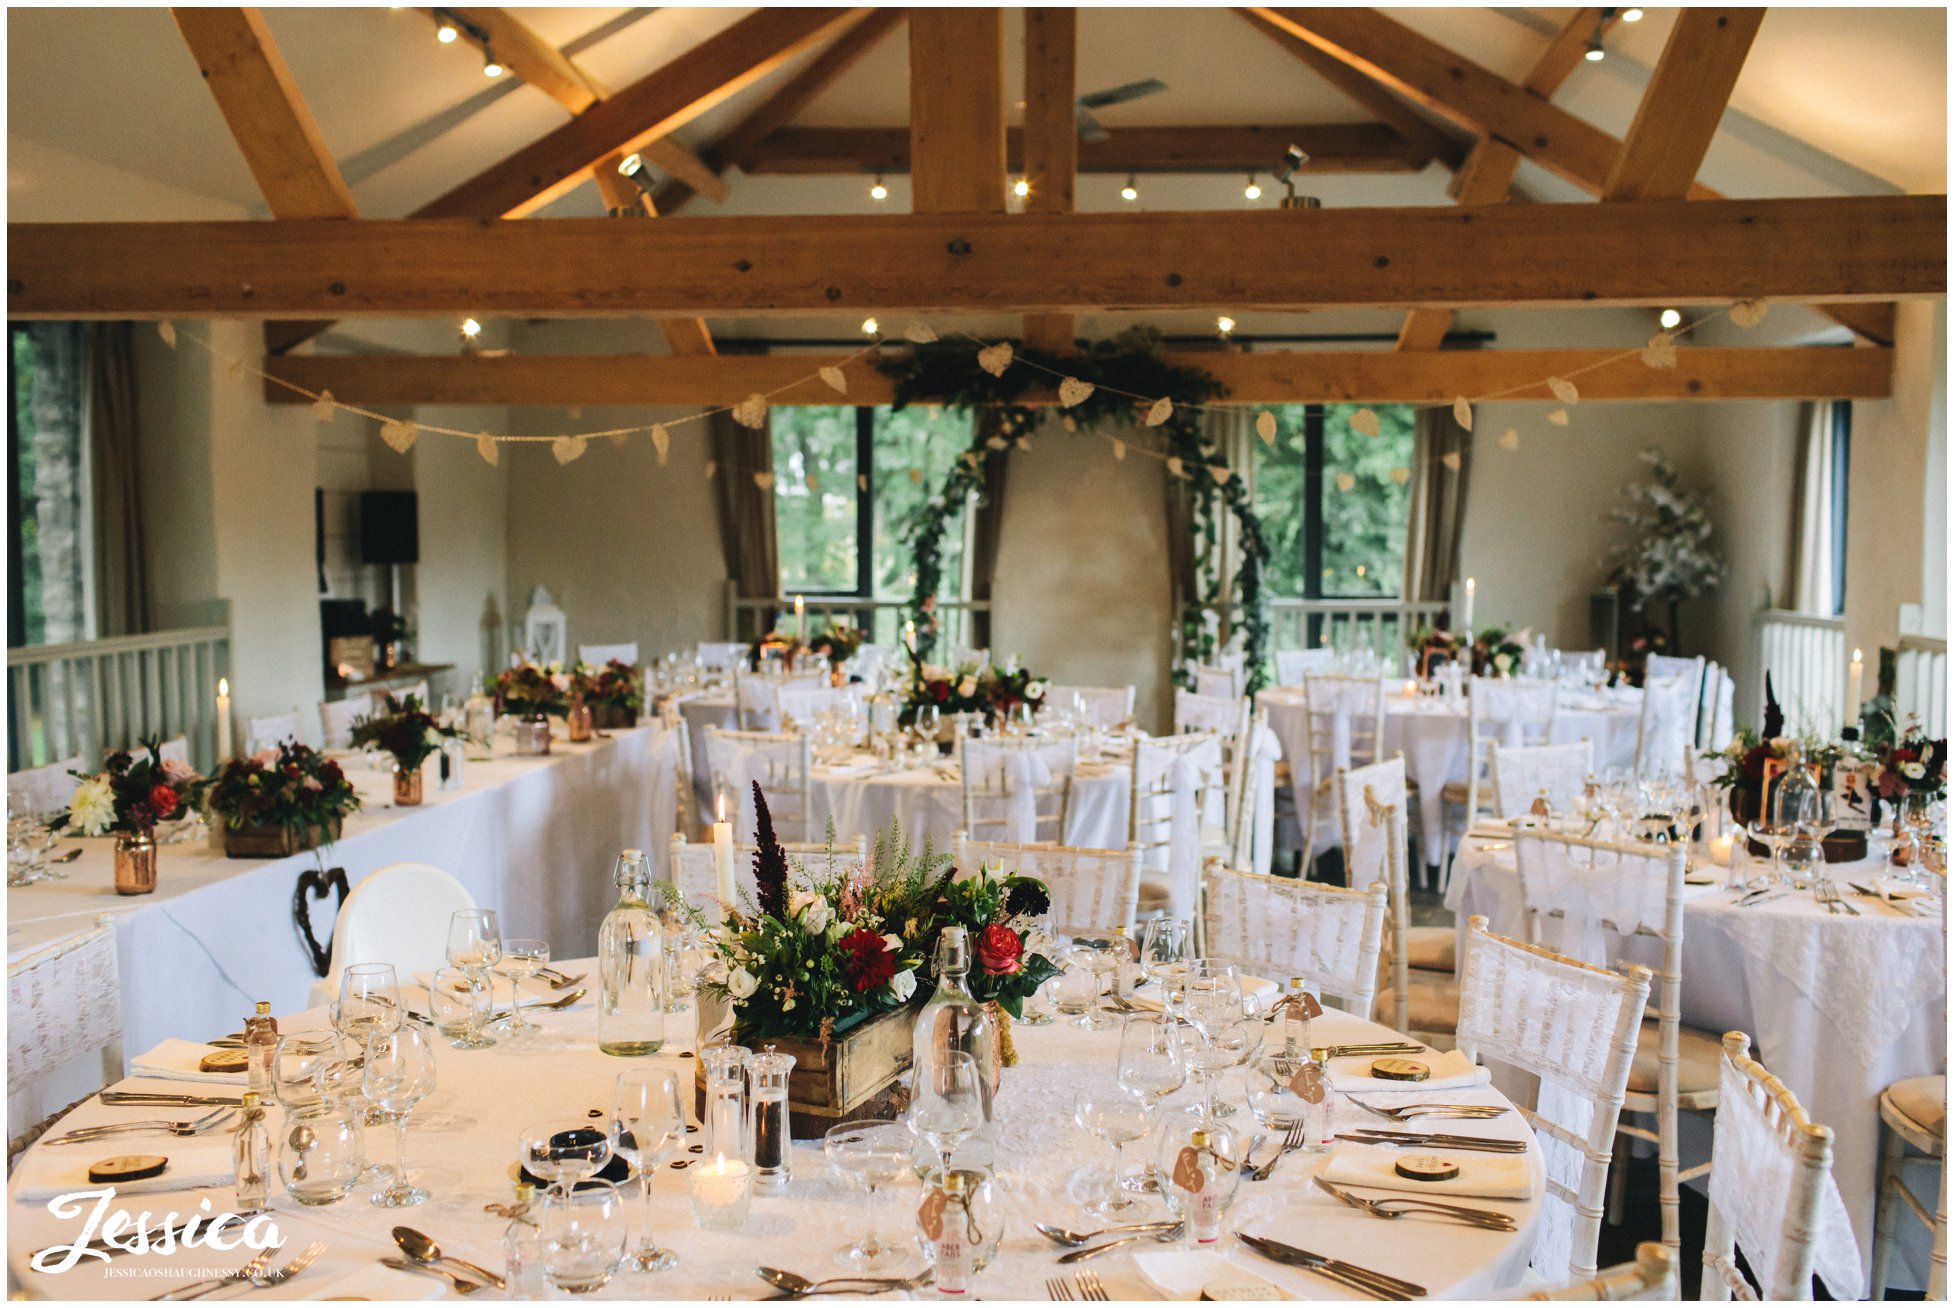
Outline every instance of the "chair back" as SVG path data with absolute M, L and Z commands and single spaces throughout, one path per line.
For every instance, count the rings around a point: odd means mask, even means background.
M 1468 702 L 1468 767 L 1465 821 L 1468 826 L 1493 793 L 1490 771 L 1493 746 L 1501 743 L 1515 747 L 1546 744 L 1551 738 L 1561 685 L 1553 680 L 1476 677 L 1471 679 Z
M 471 893 L 447 871 L 427 863 L 402 862 L 380 867 L 353 886 L 337 916 L 333 932 L 329 970 L 319 989 L 335 995 L 343 968 L 356 963 L 391 963 L 401 984 L 410 984 L 417 972 L 430 972 L 445 965 L 449 917 L 456 911 L 478 907 Z
M 809 682 L 796 680 L 783 683 L 776 692 L 781 723 L 804 727 L 811 725 L 828 713 L 844 709 L 859 716 L 863 699 L 860 687 L 852 685 L 834 686 L 825 681 Z
M 715 797 L 725 799 L 725 810 L 737 833 L 753 834 L 756 818 L 751 785 L 757 781 L 765 792 L 778 839 L 806 841 L 812 837 L 812 748 L 810 739 L 801 733 L 729 732 L 710 726 L 706 727 L 706 757 Z
M 299 736 L 299 716 L 295 711 L 290 713 L 252 718 L 247 724 L 245 753 L 254 754 L 287 741 L 297 741 Z
M 1533 1266 L 1546 1276 L 1580 1278 L 1594 1276 L 1608 1169 L 1650 979 L 1649 969 L 1632 965 L 1623 976 L 1488 931 L 1485 917 L 1469 918 L 1461 966 L 1457 1047 L 1476 1061 L 1489 1057 L 1540 1078 L 1539 1096 L 1533 1108 L 1521 1108 L 1542 1147 L 1547 1177 L 1547 1203 L 1533 1255 Z
M 190 763 L 190 757 L 187 737 L 179 736 L 161 742 L 158 747 L 159 758 L 165 762 L 175 761 L 186 765 Z
M 843 666 L 849 674 L 870 682 L 874 680 L 877 673 L 891 661 L 895 652 L 891 646 L 869 642 L 865 642 L 857 648 L 856 652 Z
M 1720 1064 L 1720 1088 L 1712 1148 L 1701 1299 L 1720 1302 L 1731 1299 L 1811 1300 L 1814 1271 L 1837 1298 L 1856 1299 L 1864 1292 L 1857 1251 L 1843 1205 L 1831 1175 L 1832 1130 L 1811 1122 L 1791 1091 L 1749 1055 L 1749 1036 L 1735 1031 L 1724 1035 Z M 1754 1290 L 1735 1265 L 1739 1248 L 1757 1283 Z
M 1195 694 L 1204 697 L 1222 699 L 1234 699 L 1240 697 L 1242 693 L 1240 668 L 1233 668 L 1198 665 L 1194 670 Z
M 34 814 L 50 817 L 69 804 L 81 780 L 71 774 L 83 770 L 84 762 L 80 754 L 45 765 L 10 774 L 7 779 L 7 792 L 10 797 L 26 797 Z
M 991 662 L 991 651 L 986 647 L 959 647 L 952 648 L 950 663 L 951 667 L 960 668 L 970 665 L 980 669 L 989 666 Z
M 123 1076 L 122 1005 L 115 926 L 105 914 L 92 925 L 55 940 L 8 964 L 7 1086 L 10 1102 L 21 1095 L 38 1095 L 38 1082 L 89 1052 L 100 1054 L 102 1086 Z M 33 1117 L 43 1116 L 50 1108 L 37 1102 L 28 1108 Z
M 710 925 L 716 926 L 724 920 L 725 908 L 719 898 L 712 842 L 689 842 L 683 834 L 673 836 L 669 845 L 671 881 L 687 904 L 698 910 Z M 854 840 L 830 846 L 821 842 L 781 842 L 791 862 L 800 863 L 812 879 L 826 881 L 843 866 L 860 863 L 867 855 L 866 840 L 858 835 Z M 736 899 L 735 909 L 751 913 L 758 886 L 752 865 L 757 846 L 736 842 L 732 848 Z
M 1645 778 L 1675 776 L 1685 765 L 1684 752 L 1694 737 L 1696 701 L 1691 683 L 1683 677 L 1660 678 L 1651 676 L 1645 679 L 1638 725 L 1635 767 L 1637 775 Z
M 989 737 L 974 739 L 966 736 L 959 739 L 963 831 L 980 840 L 996 838 L 1017 843 L 1063 841 L 1078 750 L 1077 740 L 1033 737 Z
M 1585 738 L 1575 742 L 1509 747 L 1493 742 L 1490 765 L 1492 808 L 1496 817 L 1509 818 L 1528 813 L 1535 799 L 1544 795 L 1556 813 L 1569 813 L 1593 771 L 1593 743 Z
M 1408 787 L 1403 756 L 1397 754 L 1391 760 L 1337 772 L 1335 790 L 1342 833 L 1347 885 L 1351 887 L 1381 883 L 1387 887 L 1387 923 L 1390 948 L 1394 1028 L 1409 1031 L 1410 1009 L 1407 815 Z
M 1070 709 L 1074 696 L 1082 701 L 1091 720 L 1101 729 L 1112 730 L 1133 719 L 1137 688 L 1133 685 L 1117 687 L 1052 686 L 1048 687 L 1045 702 L 1048 706 L 1064 710 Z
M 1308 765 L 1312 791 L 1326 790 L 1338 767 L 1353 768 L 1379 761 L 1385 706 L 1385 679 L 1381 676 L 1307 675 L 1304 682 L 1310 741 Z
M 1340 1000 L 1347 1011 L 1367 1020 L 1372 1017 L 1388 890 L 1382 881 L 1358 890 L 1229 869 L 1212 859 L 1204 873 L 1206 949 L 1210 955 L 1236 959 L 1245 970 L 1282 983 L 1291 977 L 1302 977 L 1313 987 Z
M 637 641 L 613 644 L 579 645 L 579 661 L 596 668 L 602 668 L 614 661 L 630 666 L 636 666 L 639 662 L 639 646 Z
M 1698 710 L 1695 743 L 1698 750 L 1705 753 L 1718 753 L 1728 745 L 1734 730 L 1734 685 L 1728 669 L 1711 660 L 1705 667 L 1701 699 Z
M 1141 849 L 1135 844 L 1124 850 L 1072 847 L 1054 843 L 1019 843 L 976 840 L 959 831 L 956 838 L 956 864 L 960 876 L 972 875 L 978 867 L 993 867 L 1005 875 L 1024 875 L 1044 881 L 1051 893 L 1050 920 L 1054 931 L 1062 934 L 1118 927 L 1131 933 L 1135 918 L 1141 871 Z
M 780 732 L 783 725 L 783 714 L 780 698 L 783 681 L 780 677 L 746 670 L 743 666 L 735 665 L 733 671 L 735 722 L 740 731 Z
M 352 731 L 358 721 L 372 716 L 376 700 L 371 692 L 364 692 L 335 701 L 320 701 L 319 708 L 323 730 L 324 749 L 332 750 L 349 749 L 352 744 Z
M 1249 710 L 1248 702 L 1239 696 L 1226 695 L 1214 696 L 1177 689 L 1174 698 L 1174 727 L 1177 732 L 1214 732 L 1231 739 L 1240 733 L 1242 723 Z
M 1275 666 L 1278 683 L 1284 686 L 1301 686 L 1307 676 L 1327 674 L 1335 670 L 1337 657 L 1334 650 L 1327 648 L 1313 648 L 1294 650 L 1277 650 L 1274 655 Z
M 1215 732 L 1194 732 L 1165 737 L 1140 737 L 1135 743 L 1129 804 L 1129 843 L 1141 847 L 1144 866 L 1166 871 L 1170 880 L 1168 916 L 1187 917 L 1194 913 L 1200 891 L 1201 829 L 1204 818 L 1225 816 L 1227 794 L 1223 738 Z
M 1603 1270 L 1593 1277 L 1532 1291 L 1526 1298 L 1535 1301 L 1592 1301 L 1609 1302 L 1677 1299 L 1679 1294 L 1675 1258 L 1661 1242 L 1651 1241 L 1638 1244 L 1634 1261 Z
M 1681 678 L 1684 684 L 1681 698 L 1686 701 L 1692 735 L 1706 677 L 1707 661 L 1703 656 L 1687 657 L 1668 656 L 1652 653 L 1645 658 L 1645 680 Z
M 696 658 L 701 668 L 717 671 L 730 671 L 744 664 L 750 649 L 749 645 L 743 642 L 714 642 L 700 641 L 696 648 Z

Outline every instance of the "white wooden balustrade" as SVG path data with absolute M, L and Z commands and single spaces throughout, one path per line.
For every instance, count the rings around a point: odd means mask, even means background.
M 228 675 L 231 629 L 226 624 L 98 640 L 8 649 L 8 771 L 16 771 L 79 754 L 92 765 L 106 750 L 133 745 L 146 738 L 187 737 L 194 765 L 207 770 L 218 760 L 216 698 L 219 679 Z

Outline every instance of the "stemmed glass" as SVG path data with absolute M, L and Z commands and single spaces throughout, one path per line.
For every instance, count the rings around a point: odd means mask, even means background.
M 540 1026 L 524 1019 L 522 982 L 532 977 L 549 964 L 551 953 L 549 942 L 535 938 L 514 938 L 503 942 L 502 957 L 506 967 L 506 973 L 512 980 L 513 1006 L 510 1016 L 498 1024 L 504 1035 L 513 1040 L 521 1040 L 531 1037 L 542 1030 Z
M 1162 917 L 1146 922 L 1139 951 L 1139 967 L 1142 983 L 1148 980 L 1160 981 L 1162 988 L 1164 1005 L 1172 1012 L 1178 1000 L 1179 983 L 1186 971 L 1191 939 L 1190 923 L 1185 919 Z
M 938 734 L 941 720 L 939 707 L 932 703 L 924 703 L 916 709 L 914 721 L 914 732 L 919 748 L 926 749 L 932 745 Z
M 1218 1073 L 1244 1063 L 1261 1041 L 1264 1024 L 1247 1013 L 1233 966 L 1200 959 L 1186 983 L 1183 1011 L 1197 1038 L 1188 1056 L 1197 1080 L 1206 1086 L 1203 1110 L 1211 1117 L 1231 1115 L 1233 1107 L 1220 1104 L 1216 1091 Z
M 411 1206 L 427 1201 L 430 1193 L 409 1183 L 405 1159 L 407 1119 L 412 1110 L 435 1089 L 436 1077 L 433 1049 L 428 1034 L 419 1026 L 405 1025 L 391 1031 L 376 1029 L 366 1038 L 363 1089 L 367 1098 L 389 1115 L 396 1130 L 396 1164 L 393 1183 L 371 1197 L 373 1205 L 391 1208 Z
M 1176 1017 L 1165 1014 L 1134 1013 L 1127 1016 L 1121 1033 L 1117 1067 L 1117 1082 L 1121 1088 L 1141 1098 L 1150 1106 L 1157 1106 L 1183 1086 L 1187 1078 L 1187 1060 Z M 1142 1175 L 1123 1182 L 1128 1188 L 1144 1192 L 1154 1188 L 1151 1175 Z
M 877 1198 L 878 1187 L 893 1184 L 914 1166 L 908 1134 L 899 1123 L 885 1120 L 867 1120 L 839 1124 L 829 1130 L 824 1139 L 824 1149 L 830 1168 L 845 1181 L 866 1189 L 866 1219 L 862 1238 L 836 1252 L 837 1261 L 859 1272 L 881 1271 L 904 1260 L 904 1247 L 881 1238 Z
M 545 1120 L 525 1128 L 520 1138 L 521 1160 L 525 1170 L 551 1183 L 557 1195 L 568 1198 L 574 1186 L 602 1171 L 611 1159 L 613 1144 L 612 1134 L 592 1126 L 587 1118 Z
M 1025 947 L 1027 952 L 1043 953 L 1049 957 L 1055 943 L 1050 912 L 1046 911 L 1032 916 L 1026 935 Z M 1055 1019 L 1047 1007 L 1046 992 L 1055 982 L 1047 982 L 1026 999 L 1022 1007 L 1022 1015 L 1015 1019 L 1021 1025 L 1040 1026 L 1052 1023 Z
M 937 1053 L 928 1066 L 916 1070 L 915 1094 L 909 1112 L 909 1128 L 933 1148 L 937 1156 L 939 1173 L 947 1174 L 949 1160 L 956 1147 L 982 1127 L 987 1115 L 986 1093 L 980 1070 L 972 1054 L 946 1049 Z
M 641 1227 L 637 1247 L 623 1261 L 627 1270 L 649 1273 L 667 1269 L 679 1262 L 675 1252 L 657 1247 L 651 1224 L 651 1181 L 659 1165 L 676 1150 L 684 1134 L 685 1112 L 678 1075 L 670 1071 L 647 1068 L 627 1070 L 616 1077 L 611 1142 L 612 1151 L 629 1162 L 637 1173 Z
M 1083 959 L 1095 977 L 1095 984 L 1102 989 L 1109 988 L 1117 997 L 1119 972 L 1133 961 L 1133 946 L 1122 928 L 1114 928 L 1074 931 L 1072 938 L 1075 953 Z M 1092 1030 L 1106 1024 L 1096 1021 L 1092 1025 Z
M 1144 1189 L 1143 1185 L 1129 1187 L 1126 1183 L 1123 1152 L 1125 1144 L 1144 1137 L 1151 1130 L 1158 1110 L 1147 1098 L 1118 1086 L 1103 1083 L 1075 1093 L 1074 1120 L 1083 1130 L 1112 1144 L 1115 1152 L 1113 1182 L 1104 1198 L 1088 1209 L 1097 1216 L 1116 1219 L 1139 1205 L 1127 1192 L 1128 1188 Z
M 489 994 L 489 1008 L 493 1006 L 492 971 L 503 955 L 503 945 L 496 911 L 491 909 L 469 909 L 454 912 L 451 916 L 447 941 L 447 958 L 449 963 L 475 979 Z M 477 1025 L 455 1047 L 473 1049 L 490 1047 L 497 1043 Z

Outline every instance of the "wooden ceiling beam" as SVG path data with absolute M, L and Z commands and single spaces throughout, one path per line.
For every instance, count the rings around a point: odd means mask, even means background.
M 1499 403 L 1555 400 L 1540 382 L 1546 377 L 1578 373 L 1584 404 L 1617 401 L 1883 398 L 1890 393 L 1890 351 L 1839 348 L 1741 349 L 1682 347 L 1676 369 L 1651 370 L 1633 356 L 1603 364 L 1619 350 L 1496 350 L 1401 353 L 1385 351 L 1193 352 L 1167 355 L 1168 363 L 1205 370 L 1227 386 L 1230 399 L 1246 403 L 1347 402 L 1435 402 L 1526 387 Z M 835 404 L 837 396 L 820 381 L 773 395 L 823 365 L 842 366 L 848 382 L 847 403 L 879 404 L 892 400 L 892 383 L 865 359 L 784 354 L 729 354 L 702 361 L 658 356 L 296 356 L 266 361 L 267 370 L 311 392 L 328 389 L 340 400 L 368 407 L 421 404 L 699 406 L 735 403 L 756 392 L 770 393 L 775 404 Z M 274 383 L 265 383 L 266 398 L 273 403 L 309 403 L 305 397 Z
M 1021 134 L 1021 167 L 1028 189 L 1024 209 L 1036 213 L 1072 213 L 1080 151 L 1077 127 L 1077 10 L 1069 7 L 1034 7 L 1024 10 L 1024 128 Z M 1023 336 L 1027 344 L 1052 351 L 1068 350 L 1074 338 L 1075 318 L 1065 314 L 1035 314 L 1024 317 Z
M 1765 12 L 1764 8 L 1685 8 L 1680 11 L 1601 194 L 1608 201 L 1683 198 L 1692 186 L 1731 96 Z
M 1854 302 L 1946 294 L 1946 197 L 1893 196 L 1558 205 L 1133 213 L 745 217 L 666 222 L 570 219 L 518 224 L 457 220 L 134 223 L 9 223 L 8 312 L 15 318 L 299 317 L 528 316 L 852 315 L 863 312 L 1036 312 L 1451 307 L 1708 304 L 1753 298 L 1774 302 Z
M 536 210 L 582 183 L 602 159 L 637 149 L 672 132 L 827 37 L 854 16 L 849 9 L 769 7 L 757 10 L 636 82 L 591 105 L 577 117 L 419 209 L 414 217 L 520 217 Z
M 912 208 L 915 213 L 1004 213 L 1006 176 L 1003 21 L 1001 9 L 931 7 L 914 10 L 909 18 L 909 116 Z
M 1291 143 L 1300 145 L 1310 156 L 1308 174 L 1419 172 L 1433 157 L 1382 123 L 1279 126 L 1161 126 L 1117 128 L 1107 140 L 1077 143 L 1078 173 L 1237 173 L 1271 171 Z M 910 171 L 909 142 L 906 128 L 785 127 L 727 157 L 747 174 L 901 174 Z M 1007 132 L 1007 162 L 1013 172 L 1029 167 L 1025 132 L 1011 127 Z

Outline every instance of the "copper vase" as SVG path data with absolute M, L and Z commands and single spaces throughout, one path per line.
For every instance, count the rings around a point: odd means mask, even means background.
M 423 774 L 419 767 L 408 768 L 396 763 L 393 773 L 393 793 L 395 806 L 415 806 L 423 803 Z
M 571 706 L 567 715 L 568 739 L 571 743 L 581 743 L 591 739 L 594 732 L 594 720 L 592 708 L 580 701 Z
M 114 883 L 117 894 L 127 896 L 153 893 L 157 884 L 158 846 L 151 831 L 117 833 L 114 847 Z

